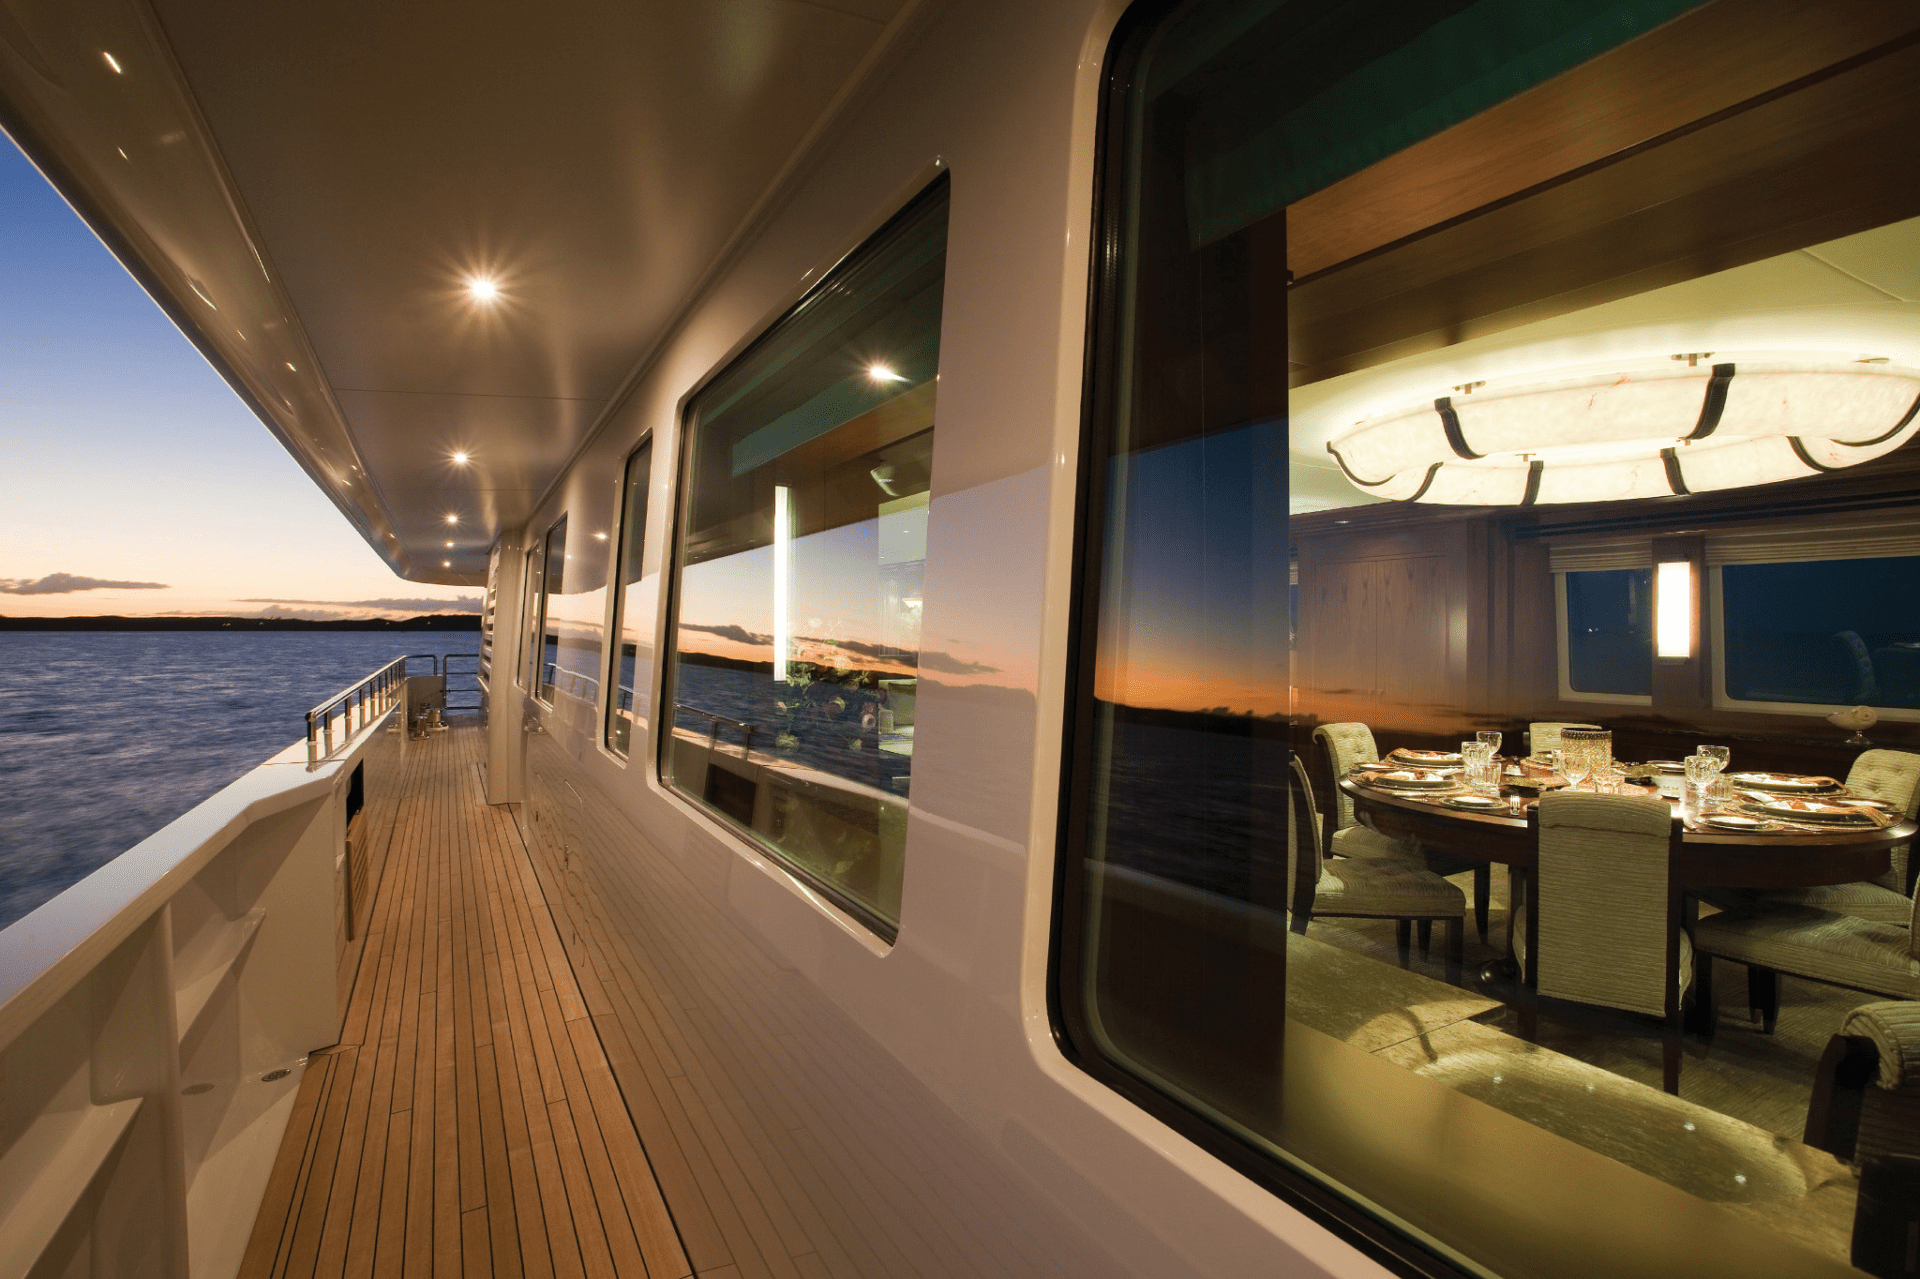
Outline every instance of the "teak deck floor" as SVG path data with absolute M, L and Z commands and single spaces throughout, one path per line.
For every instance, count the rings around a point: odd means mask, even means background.
M 478 773 L 479 733 L 457 731 L 409 744 L 396 823 L 380 876 L 340 1043 L 310 1058 L 244 1260 L 242 1276 L 383 1275 L 620 1276 L 679 1279 L 692 1271 L 561 945 L 510 812 L 485 805 Z

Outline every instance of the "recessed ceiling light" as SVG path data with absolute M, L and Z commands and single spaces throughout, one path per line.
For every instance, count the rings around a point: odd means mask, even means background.
M 456 544 L 452 541 L 446 541 L 444 544 L 445 547 L 450 549 Z
M 457 465 L 466 465 L 469 460 L 469 454 L 463 451 L 456 451 L 451 456 L 452 462 Z
M 596 532 L 592 535 L 598 540 L 607 540 L 608 536 L 607 532 Z
M 114 73 L 119 74 L 123 74 L 123 69 L 119 63 L 110 52 L 102 51 L 102 56 Z
M 898 373 L 886 364 L 877 362 L 868 366 L 866 373 L 871 380 L 878 382 L 903 382 L 907 380 L 905 375 Z
M 450 560 L 443 560 L 443 567 L 450 567 L 451 563 Z
M 499 282 L 490 275 L 476 274 L 467 277 L 466 290 L 471 300 L 483 304 L 490 304 L 500 296 Z
M 450 513 L 445 516 L 445 522 L 450 525 L 458 525 L 460 516 L 457 514 Z
M 298 371 L 295 365 L 290 362 L 286 362 L 286 367 L 291 371 Z

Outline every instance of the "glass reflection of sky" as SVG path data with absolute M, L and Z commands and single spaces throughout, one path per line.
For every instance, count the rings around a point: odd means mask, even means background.
M 1130 706 L 1192 710 L 1225 706 L 1234 713 L 1285 714 L 1289 708 L 1286 632 L 1285 425 L 1271 420 L 1114 458 L 1110 467 L 1111 521 L 1119 522 L 1118 536 L 1110 535 L 1096 696 Z

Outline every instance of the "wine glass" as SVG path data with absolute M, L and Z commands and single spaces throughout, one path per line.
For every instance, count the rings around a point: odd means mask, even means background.
M 1490 745 L 1492 754 L 1498 756 L 1503 737 L 1499 730 L 1478 730 L 1476 734 L 1476 741 Z
M 1563 772 L 1576 789 L 1583 780 L 1595 775 L 1601 767 L 1611 764 L 1611 731 L 1603 729 L 1570 729 L 1562 729 Z
M 1704 811 L 1708 805 L 1708 792 L 1717 775 L 1714 761 L 1708 756 L 1696 753 L 1684 761 L 1686 784 L 1683 808 L 1690 802 L 1696 812 Z

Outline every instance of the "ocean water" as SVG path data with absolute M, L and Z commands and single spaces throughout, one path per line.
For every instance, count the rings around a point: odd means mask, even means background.
M 11 923 L 303 736 L 306 709 L 398 657 L 412 653 L 473 653 L 479 636 L 467 633 L 309 632 L 2 633 L 0 637 L 0 928 Z M 472 680 L 449 679 L 450 700 L 476 702 Z

